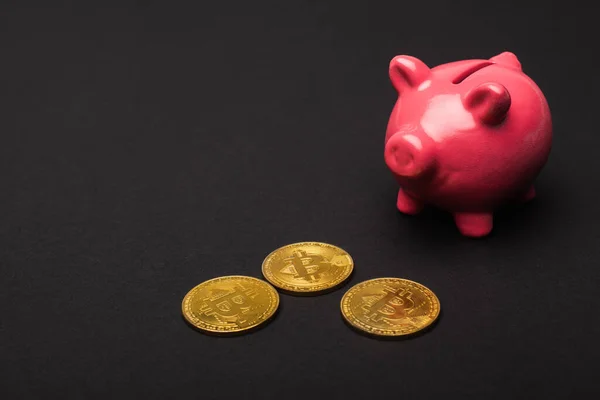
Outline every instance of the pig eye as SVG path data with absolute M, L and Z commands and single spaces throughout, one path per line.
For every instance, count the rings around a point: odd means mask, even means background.
M 463 71 L 451 81 L 454 84 L 458 84 L 465 80 L 465 79 L 473 74 L 478 71 L 494 63 L 487 61 L 482 61 L 482 62 L 474 65 Z

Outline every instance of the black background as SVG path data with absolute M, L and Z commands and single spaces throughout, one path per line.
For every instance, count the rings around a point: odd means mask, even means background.
M 2 3 L 0 26 L 0 398 L 237 398 L 443 398 L 450 395 L 479 399 L 596 397 L 600 388 L 593 362 L 598 360 L 600 236 L 597 228 L 600 212 L 598 105 L 593 13 L 570 2 L 529 4 L 522 1 L 277 2 L 142 2 Z M 411 54 L 431 66 L 467 58 L 488 58 L 506 50 L 513 51 L 544 92 L 553 112 L 554 144 L 550 160 L 537 182 L 538 198 L 532 203 L 499 213 L 492 236 L 479 240 L 461 238 L 449 215 L 429 209 L 416 218 L 400 215 L 394 207 L 397 187 L 383 161 L 383 136 L 396 95 L 387 76 L 388 61 L 397 54 Z M 208 337 L 190 328 L 181 318 L 181 300 L 190 288 L 209 278 L 237 273 L 259 277 L 263 258 L 279 245 L 306 240 L 330 242 L 346 249 L 356 261 L 355 275 L 345 288 L 319 297 L 300 298 L 282 295 L 279 316 L 262 330 L 235 338 Z M 406 341 L 380 341 L 358 335 L 342 322 L 338 303 L 349 285 L 382 275 L 413 279 L 431 288 L 441 300 L 443 313 L 438 325 L 425 335 Z

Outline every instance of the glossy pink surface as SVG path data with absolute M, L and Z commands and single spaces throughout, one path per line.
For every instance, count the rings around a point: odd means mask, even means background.
M 397 56 L 390 63 L 390 78 L 399 95 L 390 117 L 385 138 L 385 161 L 400 185 L 397 206 L 400 211 L 409 214 L 417 214 L 426 203 L 452 212 L 458 228 L 464 236 L 479 237 L 489 234 L 493 225 L 493 211 L 509 201 L 527 201 L 535 196 L 533 182 L 547 161 L 551 149 L 552 135 L 551 115 L 546 99 L 537 85 L 522 71 L 520 63 L 514 54 L 505 52 L 487 60 L 466 60 L 441 65 L 431 69 L 419 59 L 409 56 Z

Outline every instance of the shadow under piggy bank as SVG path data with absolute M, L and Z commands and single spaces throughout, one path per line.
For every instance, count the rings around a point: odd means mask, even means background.
M 451 213 L 432 206 L 427 206 L 419 213 L 415 215 L 408 215 L 400 212 L 394 206 L 392 211 L 396 214 L 397 222 L 400 230 L 412 237 L 429 242 L 442 242 L 447 244 L 466 240 L 477 241 L 483 241 L 512 238 L 521 238 L 528 235 L 538 235 L 542 232 L 550 232 L 555 230 L 557 224 L 558 206 L 561 202 L 558 188 L 553 185 L 551 194 L 545 186 L 539 186 L 538 195 L 530 201 L 521 203 L 510 203 L 500 208 L 494 213 L 493 228 L 488 235 L 477 238 L 468 237 L 461 234 L 457 228 Z

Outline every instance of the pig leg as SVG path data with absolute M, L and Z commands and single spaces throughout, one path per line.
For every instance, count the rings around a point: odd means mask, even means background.
M 493 214 L 489 213 L 455 213 L 454 216 L 455 222 L 459 230 L 464 236 L 473 237 L 482 237 L 487 235 L 491 232 L 493 225 Z
M 406 214 L 413 215 L 419 213 L 423 208 L 423 204 L 418 200 L 409 195 L 404 191 L 401 188 L 398 193 L 397 202 L 397 207 L 399 211 Z

